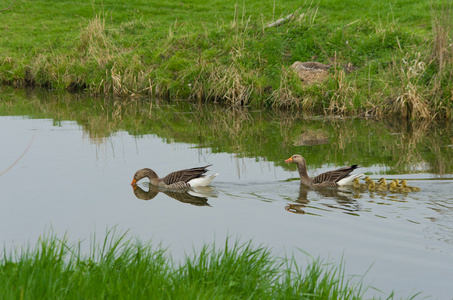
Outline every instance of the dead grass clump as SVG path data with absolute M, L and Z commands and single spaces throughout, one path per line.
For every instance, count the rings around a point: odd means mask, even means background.
M 224 100 L 231 105 L 246 105 L 250 100 L 253 89 L 253 84 L 249 85 L 244 81 L 243 74 L 248 71 L 240 69 L 240 68 L 234 59 L 230 65 L 226 66 L 219 64 L 213 65 L 210 73 L 210 77 L 207 79 L 209 88 L 206 92 L 206 97 L 209 98 Z M 198 88 L 194 89 L 198 91 Z
M 400 114 L 403 118 L 410 119 L 433 119 L 436 115 L 429 109 L 429 101 L 427 97 L 427 89 L 419 84 L 419 80 L 426 70 L 426 65 L 420 58 L 420 53 L 418 53 L 414 59 L 403 59 L 399 61 L 394 60 L 393 64 L 394 66 L 393 71 L 396 78 L 400 79 L 400 88 L 397 96 L 393 97 L 384 108 L 386 110 L 393 114 Z
M 106 34 L 105 27 L 105 22 L 103 18 L 97 16 L 90 21 L 86 27 L 82 29 L 79 41 L 79 51 L 85 64 L 92 60 L 101 69 L 105 69 L 105 77 L 89 87 L 93 94 L 105 94 L 110 93 L 114 95 L 132 96 L 148 92 L 152 93 L 152 85 L 150 82 L 150 74 L 153 69 L 144 68 L 138 54 L 128 58 L 124 49 L 116 47 L 111 37 Z
M 83 28 L 80 36 L 78 49 L 80 53 L 82 53 L 85 59 L 94 59 L 100 67 L 105 67 L 107 63 L 113 60 L 115 56 L 119 52 L 110 38 L 106 35 L 105 30 L 105 20 L 99 16 L 96 16 L 94 19 L 90 20 L 87 26 Z
M 273 91 L 268 99 L 272 102 L 272 107 L 283 108 L 299 108 L 305 111 L 314 111 L 316 104 L 316 97 L 315 97 L 309 93 L 305 93 L 301 97 L 299 92 L 307 85 L 302 84 L 301 80 L 298 74 L 291 68 L 288 69 L 284 67 L 282 67 L 280 82 L 279 86 Z
M 280 83 L 279 87 L 272 92 L 269 99 L 272 101 L 272 106 L 277 107 L 287 108 L 300 107 L 300 99 L 293 94 L 293 90 L 291 86 L 291 81 L 298 75 L 291 69 L 287 69 L 283 66 L 280 79 Z
M 329 94 L 329 105 L 326 111 L 332 114 L 345 114 L 354 110 L 354 104 L 353 100 L 357 97 L 357 90 L 354 85 L 354 81 L 348 81 L 346 78 L 346 74 L 344 70 L 336 67 L 331 77 L 334 85 L 334 89 Z

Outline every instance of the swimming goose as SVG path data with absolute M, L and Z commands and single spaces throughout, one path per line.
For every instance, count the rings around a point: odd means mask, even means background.
M 389 191 L 395 193 L 407 193 L 411 191 L 409 188 L 405 188 L 401 186 L 399 187 L 396 186 L 396 182 L 394 181 L 393 180 L 390 184 Z
M 415 192 L 416 191 L 421 191 L 421 189 L 417 187 L 412 186 L 408 186 L 407 184 L 407 180 L 403 180 L 399 183 L 401 183 L 402 187 L 407 188 L 411 189 L 410 190 Z
M 353 188 L 362 192 L 365 191 L 369 187 L 365 184 L 363 184 L 359 182 L 359 177 L 358 179 L 357 177 L 353 179 Z
M 375 191 L 376 187 L 375 182 L 373 180 L 369 179 L 367 182 L 367 186 L 370 191 Z
M 208 171 L 206 168 L 212 165 L 207 165 L 207 166 L 181 170 L 173 172 L 162 178 L 159 178 L 157 174 L 153 170 L 146 168 L 139 170 L 135 173 L 131 185 L 136 185 L 138 181 L 146 177 L 148 177 L 152 185 L 164 188 L 171 189 L 181 189 L 193 187 L 205 186 L 209 185 L 218 174 L 218 173 L 211 175 L 202 175 Z
M 387 187 L 385 186 L 380 185 L 376 185 L 376 183 L 374 181 L 370 180 L 369 183 L 369 190 L 372 191 L 381 192 L 385 192 L 387 191 Z
M 390 185 L 391 184 L 387 184 L 387 182 L 385 178 L 381 178 L 377 181 L 381 184 L 379 185 L 385 187 L 388 189 Z
M 396 187 L 401 187 L 400 183 L 399 185 L 399 180 L 397 179 L 393 179 L 393 182 L 395 182 Z
M 367 188 L 370 189 L 372 185 L 372 184 L 374 181 L 368 176 L 367 175 L 364 179 L 366 183 Z
M 398 187 L 397 189 L 396 184 L 393 180 L 391 183 L 390 181 L 389 187 L 389 191 L 395 193 L 399 192 Z
M 300 155 L 296 154 L 284 161 L 287 163 L 293 163 L 297 164 L 298 169 L 301 183 L 307 186 L 312 187 L 336 187 L 346 185 L 353 185 L 353 180 L 364 175 L 365 174 L 353 175 L 348 175 L 359 166 L 353 165 L 349 167 L 345 167 L 323 173 L 319 175 L 314 178 L 310 178 L 307 173 L 306 160 Z

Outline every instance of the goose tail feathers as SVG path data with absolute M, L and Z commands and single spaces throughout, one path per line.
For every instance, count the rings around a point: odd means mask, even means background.
M 219 173 L 215 173 L 217 174 L 207 175 L 196 178 L 193 179 L 188 182 L 191 187 L 203 187 L 208 185 L 213 181 L 215 177 L 219 175 Z
M 350 175 L 338 181 L 337 183 L 339 186 L 352 185 L 355 183 L 353 182 L 355 178 L 358 178 L 365 175 L 363 174 L 353 174 L 355 175 Z

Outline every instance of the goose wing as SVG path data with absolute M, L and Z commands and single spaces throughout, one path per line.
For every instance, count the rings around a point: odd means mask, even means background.
M 348 167 L 344 167 L 334 170 L 323 173 L 317 176 L 313 179 L 313 184 L 319 184 L 327 182 L 334 183 L 335 183 L 342 179 L 346 177 L 354 170 L 359 166 L 357 165 L 353 165 Z
M 178 182 L 187 182 L 195 178 L 197 178 L 201 176 L 208 171 L 206 168 L 212 165 L 207 165 L 207 166 L 181 170 L 173 172 L 169 174 L 163 178 L 162 179 L 163 182 L 168 185 Z

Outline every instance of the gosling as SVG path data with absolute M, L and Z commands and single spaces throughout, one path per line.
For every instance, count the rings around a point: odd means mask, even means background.
M 421 191 L 421 189 L 417 187 L 412 186 L 408 186 L 407 184 L 407 180 L 401 180 L 401 182 L 400 182 L 402 187 L 410 189 L 410 191 L 415 192 Z

